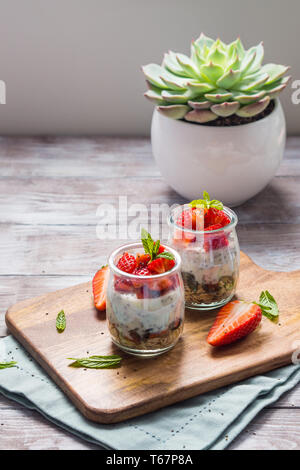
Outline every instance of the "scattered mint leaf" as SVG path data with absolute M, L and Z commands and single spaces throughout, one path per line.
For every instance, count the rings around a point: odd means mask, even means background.
M 262 314 L 268 318 L 273 321 L 277 319 L 279 314 L 279 311 L 277 303 L 273 296 L 266 290 L 267 291 L 263 291 L 260 295 L 259 302 L 257 305 L 259 305 L 262 311 Z
M 0 362 L 0 370 L 3 369 L 14 367 L 17 363 L 18 362 L 12 361 L 8 362 Z
M 95 369 L 114 368 L 120 365 L 122 358 L 117 355 L 103 356 L 99 356 L 95 355 L 90 357 L 82 358 L 67 358 L 70 360 L 74 361 L 68 366 L 73 367 L 81 367 Z
M 59 333 L 61 333 L 65 330 L 66 326 L 66 319 L 65 314 L 63 310 L 61 310 L 58 314 L 56 320 L 56 327 Z
M 197 207 L 205 209 L 206 208 L 214 208 L 218 210 L 222 210 L 223 206 L 222 202 L 214 199 L 215 200 L 210 200 L 210 198 L 209 194 L 205 191 L 203 193 L 203 199 L 194 200 L 189 203 L 189 205 L 193 208 Z
M 157 258 L 163 258 L 171 260 L 174 260 L 175 258 L 173 254 L 169 252 L 163 252 L 159 254 L 158 253 Z

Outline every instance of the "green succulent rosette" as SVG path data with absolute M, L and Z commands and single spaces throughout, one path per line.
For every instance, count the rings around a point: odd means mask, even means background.
M 284 76 L 290 67 L 274 64 L 262 64 L 264 53 L 263 43 L 246 50 L 239 38 L 228 45 L 217 39 L 216 41 L 201 34 L 199 38 L 191 44 L 191 57 L 170 51 L 165 54 L 162 65 L 150 64 L 142 67 L 149 90 L 144 94 L 148 99 L 156 104 L 159 112 L 168 117 L 175 119 L 184 119 L 191 122 L 206 123 L 215 120 L 219 117 L 225 118 L 234 115 L 244 118 L 253 117 L 263 112 L 267 107 L 272 99 L 276 98 L 287 85 L 290 77 Z

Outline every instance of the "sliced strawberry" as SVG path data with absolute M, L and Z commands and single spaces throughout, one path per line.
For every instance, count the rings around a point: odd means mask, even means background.
M 165 266 L 163 258 L 157 258 L 149 263 L 147 267 L 151 272 L 153 274 L 160 274 L 165 272 Z
M 147 276 L 151 275 L 151 274 L 150 270 L 146 267 L 139 267 L 134 270 L 132 274 L 139 276 Z
M 261 307 L 253 303 L 247 303 L 243 301 L 232 301 L 226 305 L 220 310 L 212 327 L 207 337 L 207 342 L 213 346 L 223 346 L 234 342 L 246 336 L 255 330 L 261 321 L 262 315 Z
M 180 246 L 187 246 L 188 244 L 196 242 L 196 237 L 193 233 L 176 230 L 174 234 L 174 238 L 173 240 L 175 243 L 176 244 Z
M 167 278 L 162 279 L 158 281 L 158 287 L 160 290 L 162 294 L 164 294 L 174 289 L 174 285 L 171 279 L 167 277 Z
M 175 260 L 171 259 L 163 258 L 161 258 L 163 261 L 165 272 L 170 271 L 175 265 Z
M 137 276 L 147 276 L 151 275 L 151 274 L 150 270 L 146 267 L 139 267 L 134 270 L 132 274 L 136 275 Z M 133 279 L 132 282 L 133 286 L 137 288 L 143 285 L 145 281 L 143 280 Z
M 159 248 L 158 252 L 159 254 L 165 251 L 165 247 L 162 245 L 160 245 Z
M 145 254 L 138 253 L 136 256 L 136 264 L 138 268 L 141 267 L 145 267 L 151 259 L 150 255 L 143 253 Z
M 204 220 L 204 212 L 202 209 L 196 208 L 189 208 L 184 210 L 183 210 L 178 219 L 177 220 L 177 225 L 178 225 L 187 229 L 194 230 L 203 230 Z
M 134 292 L 134 288 L 132 283 L 131 280 L 120 277 L 115 276 L 115 281 L 114 286 L 116 291 L 123 292 Z
M 223 227 L 229 224 L 230 222 L 230 218 L 226 215 L 224 211 L 213 208 L 209 208 L 204 210 L 205 213 L 204 218 L 204 227 L 206 228 L 212 225 L 219 224 Z
M 128 273 L 132 273 L 136 267 L 136 260 L 134 256 L 129 254 L 130 253 L 125 252 L 119 260 L 117 266 L 119 269 L 123 271 Z
M 108 266 L 104 266 L 96 273 L 94 277 L 92 282 L 92 286 L 94 298 L 94 303 L 96 308 L 100 311 L 104 311 L 106 308 L 106 294 L 109 275 L 109 270 Z
M 193 230 L 202 231 L 204 227 L 204 213 L 203 209 L 195 208 L 192 211 L 192 226 Z
M 191 208 L 183 210 L 177 220 L 177 225 L 188 229 L 192 229 L 192 214 L 193 212 Z
M 214 224 L 216 225 L 211 225 L 205 228 L 205 231 L 210 231 L 217 230 L 223 227 L 222 226 L 221 224 Z
M 220 249 L 226 247 L 229 243 L 226 235 L 222 230 L 222 232 L 214 234 L 205 234 L 204 239 L 204 248 L 207 253 L 211 250 L 215 250 Z M 213 225 L 208 226 L 210 227 L 205 228 L 205 231 L 208 232 L 222 228 L 222 224 L 217 224 Z

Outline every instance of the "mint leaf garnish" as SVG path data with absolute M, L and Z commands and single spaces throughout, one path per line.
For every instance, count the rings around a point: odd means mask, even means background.
M 159 250 L 160 245 L 160 241 L 158 239 L 155 243 L 154 241 L 149 233 L 143 228 L 142 227 L 141 234 L 141 240 L 146 254 L 149 254 L 151 258 L 151 261 L 156 258 L 156 256 Z
M 153 249 L 154 251 L 154 244 L 155 244 L 150 234 L 143 228 L 142 227 L 141 234 L 141 239 L 145 252 L 145 253 L 150 255 L 152 260 Z M 158 247 L 159 249 L 159 246 Z
M 154 259 L 157 255 L 159 250 L 160 244 L 160 240 L 158 240 L 154 243 L 153 248 L 153 257 Z
M 256 304 L 260 306 L 263 315 L 273 321 L 277 319 L 279 314 L 279 311 L 277 303 L 273 296 L 266 290 L 267 291 L 264 291 L 260 294 L 259 303 Z
M 3 369 L 14 367 L 17 363 L 18 362 L 12 361 L 8 362 L 0 362 L 0 370 Z
M 223 206 L 222 202 L 214 199 L 215 200 L 210 200 L 210 198 L 209 194 L 205 191 L 203 193 L 203 199 L 194 200 L 189 203 L 189 205 L 193 208 L 214 208 L 218 210 L 222 210 Z
M 141 240 L 146 254 L 149 254 L 151 258 L 151 261 L 158 258 L 164 258 L 168 259 L 173 260 L 175 259 L 174 255 L 170 253 L 165 251 L 161 253 L 159 253 L 160 244 L 160 240 L 154 241 L 149 233 L 143 228 L 142 227 L 141 234 Z
M 174 260 L 175 258 L 173 254 L 169 252 L 163 252 L 159 254 L 158 253 L 157 258 L 163 258 L 171 260 Z
M 103 356 L 99 356 L 95 355 L 90 357 L 82 358 L 67 358 L 70 360 L 74 361 L 68 366 L 73 367 L 81 367 L 95 369 L 114 368 L 120 365 L 122 358 L 117 355 Z
M 58 314 L 56 320 L 56 327 L 59 333 L 61 333 L 65 330 L 66 326 L 66 319 L 65 314 L 63 310 L 61 310 Z

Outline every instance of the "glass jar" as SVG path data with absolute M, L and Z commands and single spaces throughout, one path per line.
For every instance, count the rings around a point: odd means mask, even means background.
M 108 325 L 112 340 L 119 348 L 133 355 L 145 357 L 152 357 L 163 353 L 171 349 L 177 342 L 183 330 L 184 316 L 184 291 L 182 279 L 180 272 L 181 260 L 177 252 L 173 249 L 165 246 L 166 250 L 175 256 L 175 266 L 166 273 L 148 276 L 139 276 L 122 271 L 117 267 L 118 261 L 125 251 L 134 256 L 138 253 L 145 253 L 141 242 L 120 247 L 110 255 L 109 261 L 110 275 L 108 284 L 106 313 Z
M 236 232 L 236 227 L 238 220 L 237 215 L 230 209 L 224 206 L 223 211 L 230 218 L 230 223 L 224 227 L 215 230 L 205 231 L 203 225 L 201 230 L 195 230 L 177 225 L 176 222 L 183 211 L 191 207 L 187 205 L 183 205 L 172 210 L 168 220 L 169 226 L 169 244 L 179 252 L 182 262 L 181 268 L 184 285 L 185 295 L 185 303 L 187 307 L 198 310 L 208 310 L 218 308 L 229 302 L 235 293 L 239 274 L 240 252 L 238 240 Z

